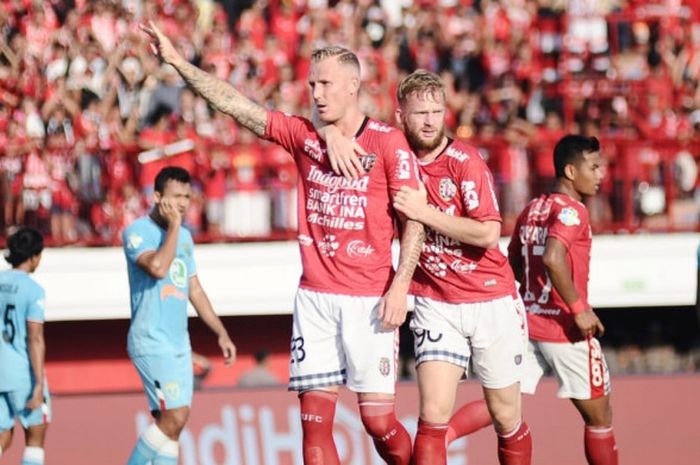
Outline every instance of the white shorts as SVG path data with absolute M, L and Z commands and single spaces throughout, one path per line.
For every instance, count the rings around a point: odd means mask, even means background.
M 494 389 L 504 388 L 521 380 L 527 328 L 524 307 L 520 299 L 508 296 L 486 302 L 458 304 L 445 303 L 422 297 L 416 297 L 415 308 L 411 326 L 414 336 L 414 344 L 416 364 L 428 361 L 445 361 L 467 369 L 471 357 L 472 369 L 484 387 Z
M 322 293 L 299 288 L 295 300 L 291 346 L 289 391 L 302 391 L 344 384 L 352 391 L 363 393 L 394 393 L 398 352 L 398 330 L 382 330 L 377 314 L 380 297 L 363 297 Z
M 611 390 L 610 374 L 599 342 L 595 337 L 574 343 L 562 342 L 547 342 L 530 340 L 526 354 L 523 379 L 521 383 L 521 393 L 534 394 L 540 378 L 551 369 L 556 377 L 560 387 L 557 396 L 563 398 L 586 400 L 599 398 L 609 394 Z

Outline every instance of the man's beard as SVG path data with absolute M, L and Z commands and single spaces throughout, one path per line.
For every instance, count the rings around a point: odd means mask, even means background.
M 418 133 L 414 133 L 410 130 L 405 132 L 405 135 L 409 144 L 409 145 L 414 152 L 420 150 L 427 151 L 431 151 L 438 147 L 441 143 L 444 137 L 444 125 L 431 141 L 427 141 L 421 138 Z

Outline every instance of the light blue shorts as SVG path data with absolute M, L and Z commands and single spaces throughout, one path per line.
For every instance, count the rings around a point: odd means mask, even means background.
M 150 411 L 163 411 L 191 405 L 193 393 L 193 370 L 191 352 L 178 354 L 156 355 L 146 355 L 131 358 L 140 376 L 148 399 Z
M 24 429 L 34 426 L 51 423 L 51 401 L 48 389 L 47 383 L 44 383 L 44 403 L 39 407 L 33 410 L 29 410 L 25 407 L 27 402 L 31 397 L 33 387 L 12 391 L 4 392 L 0 392 L 0 431 L 10 430 L 14 425 L 16 417 Z

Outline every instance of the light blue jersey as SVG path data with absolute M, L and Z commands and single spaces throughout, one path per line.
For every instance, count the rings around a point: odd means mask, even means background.
M 4 392 L 27 389 L 33 386 L 34 377 L 31 365 L 28 343 L 27 321 L 44 323 L 45 311 L 44 307 L 45 295 L 44 289 L 25 272 L 14 269 L 0 272 L 0 325 L 1 334 L 0 339 L 0 392 Z
M 176 255 L 170 267 L 168 275 L 162 279 L 157 279 L 151 276 L 137 264 L 137 258 L 145 252 L 158 250 L 165 240 L 166 231 L 156 224 L 148 215 L 133 222 L 123 233 L 123 245 L 127 261 L 131 300 L 131 320 L 128 338 L 128 352 L 131 357 L 161 354 L 179 354 L 191 351 L 187 323 L 187 314 L 189 290 L 189 279 L 197 273 L 193 253 L 194 244 L 190 232 L 181 226 L 178 235 Z

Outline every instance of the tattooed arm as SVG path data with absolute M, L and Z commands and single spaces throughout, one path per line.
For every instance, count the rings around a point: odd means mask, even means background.
M 264 136 L 267 120 L 267 110 L 243 95 L 227 82 L 221 80 L 189 63 L 177 52 L 169 39 L 150 21 L 148 27 L 141 25 L 142 30 L 151 37 L 151 48 L 162 61 L 173 66 L 190 86 L 217 110 L 234 118 L 238 123 L 252 131 L 260 137 Z
M 398 267 L 389 289 L 383 297 L 380 305 L 379 316 L 385 329 L 397 328 L 405 321 L 407 310 L 407 295 L 414 271 L 418 263 L 425 237 L 424 226 L 420 223 L 409 219 L 405 221 L 402 217 L 402 233 L 400 243 L 400 251 Z

